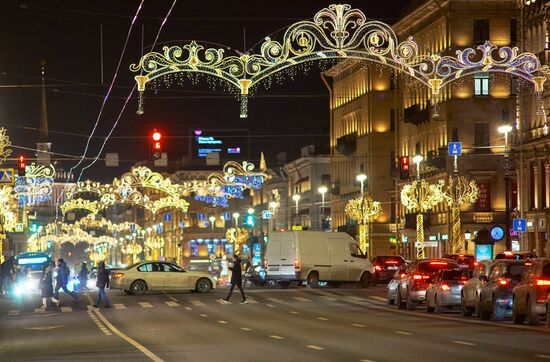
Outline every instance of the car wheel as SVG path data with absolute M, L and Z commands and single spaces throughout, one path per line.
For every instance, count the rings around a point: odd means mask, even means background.
M 530 300 L 530 299 L 528 296 L 526 303 L 526 320 L 527 324 L 532 325 L 536 325 L 540 322 L 539 321 L 538 315 L 537 315 L 533 312 L 532 307 Z
M 399 289 L 398 287 L 397 292 L 396 302 L 398 309 L 403 309 L 406 307 L 406 303 L 403 300 L 400 288 Z
M 550 327 L 550 303 L 547 303 L 546 306 L 546 326 L 549 327 Z
M 196 285 L 195 290 L 200 293 L 206 293 L 212 290 L 213 285 L 211 281 L 207 278 L 200 278 L 196 283 Z
M 368 288 L 371 284 L 371 274 L 368 272 L 366 272 L 362 274 L 360 282 L 362 288 Z
M 309 286 L 312 288 L 317 288 L 319 285 L 319 276 L 317 272 L 312 272 L 308 275 L 307 282 L 308 286 Z
M 428 298 L 426 298 L 426 310 L 424 310 L 428 313 L 432 313 L 434 312 L 434 308 L 430 306 Z
M 437 299 L 437 295 L 435 296 L 434 297 L 434 312 L 437 313 L 442 313 L 442 310 L 441 305 L 440 307 Z
M 127 289 L 122 290 L 128 295 L 132 295 L 133 294 L 131 290 Z
M 489 320 L 490 316 L 490 315 L 489 311 L 486 310 L 483 302 L 480 299 L 479 303 L 478 314 L 479 319 L 484 320 Z
M 472 314 L 471 309 L 468 307 L 466 307 L 465 302 L 464 296 L 462 293 L 461 298 L 461 312 L 462 316 L 471 316 Z
M 493 300 L 493 320 L 498 321 L 502 321 L 504 318 L 505 313 L 505 309 L 504 307 L 499 305 L 498 302 L 498 300 L 494 299 Z
M 387 300 L 387 304 L 390 305 L 394 305 L 395 303 L 395 296 L 393 299 L 390 297 L 390 293 L 388 291 Z
M 263 287 L 267 284 L 266 283 L 265 281 L 256 281 L 252 282 L 253 286 L 256 287 Z
M 513 299 L 512 312 L 512 320 L 514 324 L 523 324 L 525 320 L 525 315 L 523 315 L 519 312 L 515 298 Z
M 279 281 L 278 284 L 281 288 L 285 289 L 289 288 L 290 284 L 290 282 L 286 281 Z
M 406 300 L 406 308 L 409 310 L 415 310 L 417 307 L 417 303 L 411 300 L 409 295 Z
M 148 288 L 147 289 L 147 285 L 144 281 L 140 280 L 136 280 L 138 281 L 135 281 L 131 284 L 130 289 L 131 293 L 135 295 L 141 295 L 145 294 Z

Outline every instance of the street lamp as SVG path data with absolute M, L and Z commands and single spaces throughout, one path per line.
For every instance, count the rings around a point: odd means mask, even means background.
M 299 201 L 301 198 L 302 197 L 298 194 L 294 194 L 292 197 L 293 201 L 295 201 L 296 207 L 296 212 L 294 213 L 298 214 L 299 212 Z
M 278 204 L 277 203 L 276 201 L 272 201 L 269 204 L 269 206 L 272 210 L 274 213 L 276 209 Z
M 424 159 L 422 155 L 421 154 L 417 154 L 412 158 L 413 164 L 414 162 L 417 166 L 417 179 L 420 179 L 420 164 L 423 160 Z
M 367 177 L 367 175 L 363 173 L 361 173 L 356 176 L 357 181 L 359 181 L 361 186 L 361 194 L 363 194 L 364 190 L 364 182 L 366 181 Z
M 509 163 L 508 134 L 514 129 L 510 124 L 505 124 L 498 127 L 499 133 L 504 134 L 505 141 L 504 158 L 504 169 L 505 173 L 504 177 L 505 183 L 505 206 L 506 228 L 506 250 L 511 250 L 511 240 L 509 231 L 510 229 L 510 190 L 509 170 L 510 166 Z
M 318 188 L 318 192 L 321 193 L 322 197 L 321 212 L 321 229 L 323 229 L 324 214 L 325 196 L 325 195 L 328 190 L 328 188 L 327 187 L 323 185 Z
M 211 226 L 211 230 L 212 244 L 214 247 L 214 254 L 215 252 L 216 246 L 214 242 L 214 229 L 216 217 L 212 215 L 212 216 L 209 217 L 209 219 Z
M 238 221 L 240 214 L 238 212 L 234 212 L 236 213 L 232 213 L 234 214 L 232 215 L 235 221 L 235 227 L 239 226 L 238 225 Z
M 250 215 L 254 214 L 255 210 L 254 208 L 249 208 L 247 211 L 249 215 Z
M 469 252 L 468 251 L 468 243 L 471 237 L 471 232 L 468 230 L 467 230 L 464 235 L 465 237 L 465 253 Z

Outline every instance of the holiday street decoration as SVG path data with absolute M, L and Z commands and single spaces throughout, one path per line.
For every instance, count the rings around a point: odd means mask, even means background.
M 8 148 L 11 146 L 11 142 L 6 129 L 2 127 L 0 127 L 0 163 L 2 163 L 10 156 L 12 152 L 12 148 Z
M 416 219 L 417 241 L 417 259 L 425 259 L 424 240 L 423 215 L 435 206 L 446 199 L 446 196 L 443 190 L 445 182 L 442 180 L 434 184 L 430 184 L 424 180 L 419 180 L 403 186 L 401 193 L 401 202 L 408 211 L 417 213 Z
M 248 240 L 249 234 L 249 230 L 245 228 L 237 227 L 239 228 L 231 228 L 227 229 L 226 234 L 226 238 L 228 242 L 233 244 L 234 246 L 234 251 L 236 252 L 240 252 L 243 244 Z
M 55 169 L 53 165 L 43 166 L 45 165 L 38 165 L 34 163 L 26 166 L 25 176 L 17 176 L 14 187 L 15 193 L 16 191 L 19 206 L 28 206 L 37 204 L 41 202 L 47 201 L 51 198 L 52 188 L 55 173 Z
M 442 87 L 460 78 L 480 73 L 497 72 L 519 77 L 532 83 L 537 94 L 542 93 L 545 78 L 542 73 L 547 71 L 547 67 L 542 67 L 537 57 L 531 53 L 519 53 L 519 48 L 499 47 L 487 41 L 475 49 L 471 48 L 456 51 L 456 56 L 432 54 L 424 55 L 411 36 L 400 42 L 392 28 L 383 22 L 368 19 L 359 9 L 353 9 L 348 4 L 333 4 L 321 10 L 310 20 L 300 21 L 289 26 L 280 41 L 266 37 L 260 48 L 260 52 L 226 56 L 223 48 L 206 48 L 194 41 L 182 46 L 165 46 L 162 53 L 152 52 L 143 55 L 139 62 L 130 66 L 131 71 L 139 74 L 135 78 L 139 93 L 138 114 L 143 114 L 143 93 L 150 82 L 161 79 L 168 84 L 182 80 L 182 74 L 202 74 L 226 84 L 241 99 L 240 117 L 247 118 L 248 98 L 257 84 L 284 70 L 309 62 L 330 59 L 355 59 L 377 63 L 394 69 L 416 80 L 429 88 L 434 98 L 438 96 Z
M 447 189 L 445 191 L 445 200 L 450 208 L 451 214 L 451 237 L 453 253 L 460 253 L 462 248 L 460 210 L 461 207 L 466 207 L 474 203 L 478 199 L 479 190 L 475 181 L 473 180 L 468 180 L 463 176 L 457 176 L 456 181 L 450 176 Z
M 372 245 L 372 241 L 370 240 L 369 229 L 371 223 L 381 216 L 382 212 L 381 202 L 375 201 L 369 196 L 362 195 L 354 199 L 348 201 L 345 208 L 345 213 L 353 220 L 357 222 L 358 226 L 359 244 L 362 251 L 366 254 L 370 249 Z

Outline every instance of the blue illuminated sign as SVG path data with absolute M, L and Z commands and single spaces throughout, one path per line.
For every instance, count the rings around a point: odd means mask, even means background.
M 198 136 L 197 135 L 196 140 L 199 144 L 222 144 L 222 140 L 218 140 L 211 136 L 203 137 L 205 136 Z

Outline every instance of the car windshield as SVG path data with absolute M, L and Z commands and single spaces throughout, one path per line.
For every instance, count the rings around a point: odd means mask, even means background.
M 442 280 L 447 281 L 454 281 L 467 280 L 468 278 L 468 272 L 463 270 L 444 270 L 442 276 Z
M 457 255 L 449 257 L 456 261 L 459 265 L 468 265 L 469 267 L 473 267 L 475 262 L 475 258 L 473 256 L 461 255 Z
M 510 276 L 517 275 L 523 275 L 524 272 L 527 268 L 528 267 L 524 264 L 517 264 L 513 265 L 509 265 L 507 268 L 507 270 L 506 274 Z
M 454 268 L 458 266 L 455 264 L 450 264 L 449 262 L 443 261 L 425 261 L 427 262 L 423 262 L 418 265 L 418 271 L 422 273 L 426 273 L 433 274 L 437 273 L 439 270 L 444 269 Z
M 141 264 L 141 262 L 137 262 L 127 266 L 128 267 L 126 267 L 121 270 L 127 270 L 131 269 L 140 264 Z

